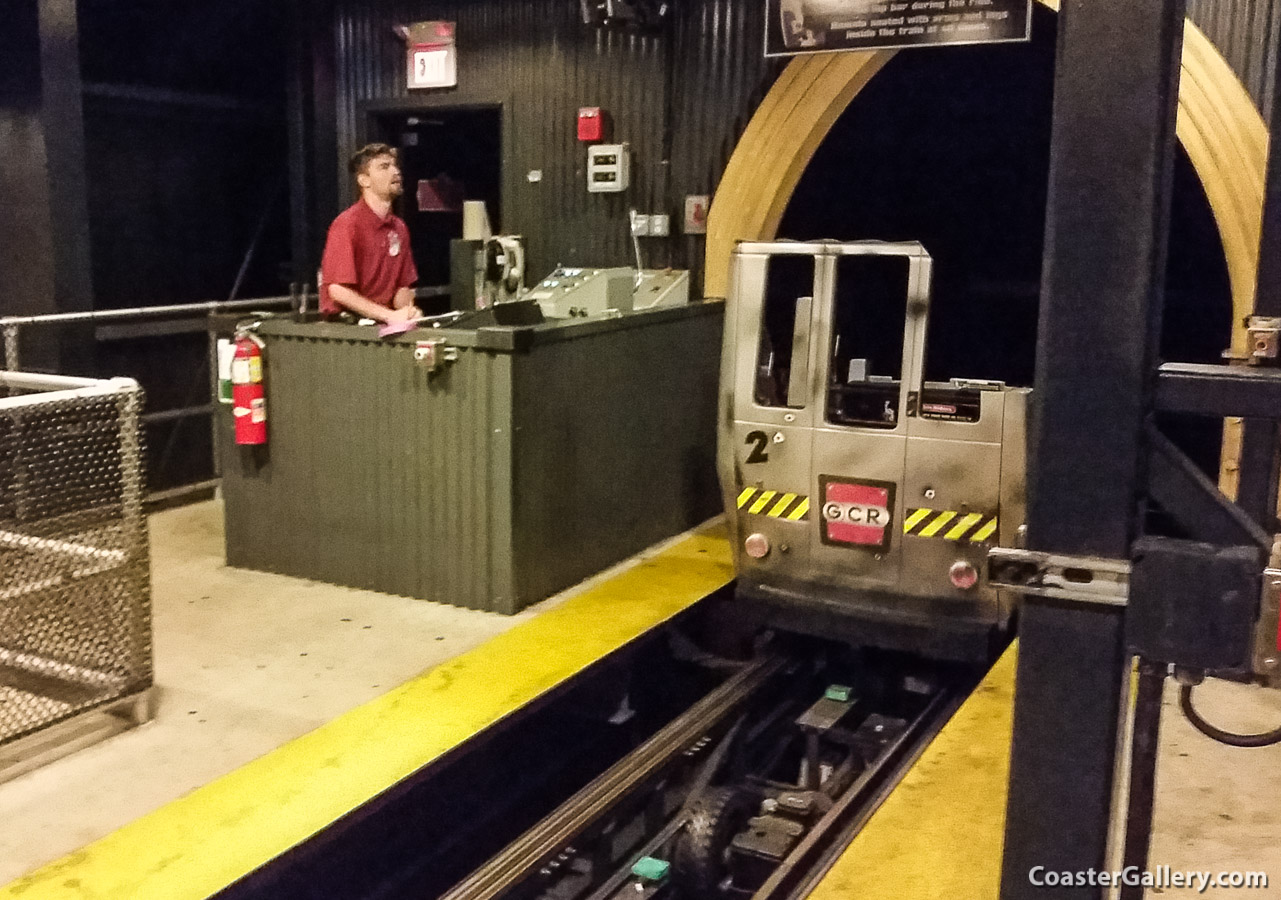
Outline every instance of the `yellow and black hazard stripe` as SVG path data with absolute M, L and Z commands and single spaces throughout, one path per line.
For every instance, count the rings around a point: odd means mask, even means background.
M 737 497 L 737 509 L 753 514 L 791 521 L 808 521 L 810 504 L 807 495 L 756 488 L 744 488 Z
M 980 543 L 990 541 L 996 533 L 999 518 L 994 514 L 918 508 L 908 510 L 903 525 L 903 534 L 926 538 L 935 538 L 959 542 Z

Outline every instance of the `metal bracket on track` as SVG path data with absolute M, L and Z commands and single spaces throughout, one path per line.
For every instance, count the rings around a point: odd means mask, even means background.
M 1009 589 L 1025 594 L 1104 606 L 1124 606 L 1128 603 L 1131 566 L 1130 561 L 1089 557 L 1082 557 L 1019 549 L 995 547 L 990 549 L 987 556 L 988 582 L 993 587 Z

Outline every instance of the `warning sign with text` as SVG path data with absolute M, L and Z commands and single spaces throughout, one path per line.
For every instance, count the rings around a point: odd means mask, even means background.
M 853 546 L 879 550 L 888 548 L 892 534 L 891 527 L 893 517 L 895 484 L 887 482 L 842 479 L 821 475 L 820 482 L 822 500 L 821 513 L 821 536 L 824 543 Z
M 1030 37 L 1033 0 L 767 0 L 765 56 L 779 56 L 818 52 L 1027 41 Z

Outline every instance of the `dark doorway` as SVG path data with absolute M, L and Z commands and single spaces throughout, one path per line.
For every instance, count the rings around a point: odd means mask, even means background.
M 405 191 L 396 210 L 408 225 L 420 287 L 449 284 L 449 241 L 462 236 L 462 200 L 485 200 L 493 232 L 498 233 L 501 220 L 501 107 L 497 106 L 441 108 L 375 114 L 371 123 L 371 138 L 399 148 Z

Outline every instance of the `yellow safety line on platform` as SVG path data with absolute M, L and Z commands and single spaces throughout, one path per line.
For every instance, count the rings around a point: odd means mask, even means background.
M 734 572 L 723 527 L 697 534 L 429 672 L 94 843 L 0 889 L 0 899 L 126 898 L 130 900 L 203 898 L 247 874 L 530 701 L 729 582 Z
M 913 766 L 811 895 L 809 900 L 903 900 L 994 900 L 998 897 L 1009 765 L 1016 652 L 1012 645 Z

